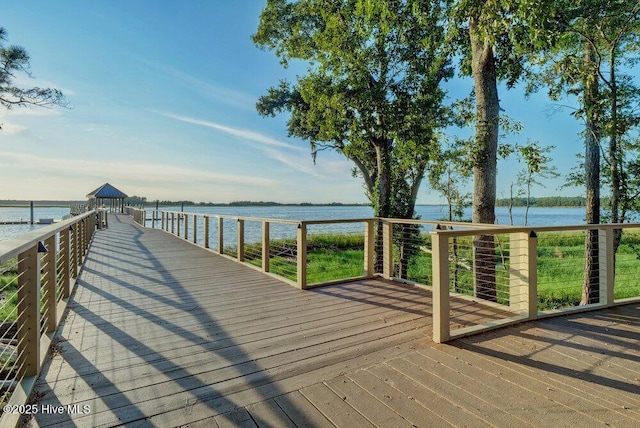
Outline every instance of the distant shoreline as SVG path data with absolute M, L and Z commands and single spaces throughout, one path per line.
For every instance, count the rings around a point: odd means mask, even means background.
M 181 205 L 195 207 L 344 207 L 371 206 L 367 203 L 342 203 L 338 202 L 322 203 L 312 203 L 308 202 L 296 203 L 282 203 L 271 201 L 237 201 L 226 203 L 200 202 L 200 203 L 189 201 L 159 201 L 159 207 L 177 206 Z M 87 204 L 86 200 L 79 201 L 39 200 L 33 200 L 34 207 L 54 207 L 65 208 L 72 205 Z M 568 204 L 549 205 L 539 200 L 532 200 L 532 204 L 529 208 L 582 208 L 585 206 L 578 203 L 574 205 Z M 0 200 L 0 207 L 7 208 L 29 208 L 31 201 L 25 200 Z M 495 207 L 507 207 L 508 205 L 504 199 L 499 199 Z M 143 206 L 152 208 L 156 206 L 156 202 L 145 201 Z M 446 206 L 446 203 L 436 204 L 416 204 L 416 206 Z M 124 204 L 139 207 L 142 203 L 137 201 Z M 525 206 L 516 202 L 512 208 L 522 208 Z
M 71 205 L 86 204 L 86 201 L 61 201 L 43 200 L 39 201 L 34 199 L 34 207 L 49 207 L 66 208 Z M 22 208 L 26 207 L 29 208 L 32 201 L 16 200 L 0 200 L 0 207 L 11 208 Z

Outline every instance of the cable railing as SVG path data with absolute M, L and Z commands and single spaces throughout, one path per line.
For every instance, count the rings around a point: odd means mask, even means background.
M 131 213 L 139 224 L 151 225 L 271 275 L 302 289 L 367 278 L 378 277 L 422 287 L 431 292 L 433 300 L 433 340 L 439 342 L 518 322 L 574 311 L 595 309 L 640 300 L 640 224 L 523 227 L 399 219 L 362 219 L 302 221 L 157 211 L 152 222 L 144 211 L 131 209 Z
M 106 223 L 106 211 L 91 211 L 34 231 L 14 239 L 0 242 L 0 339 L 0 401 L 2 406 L 9 404 L 24 404 L 38 374 L 59 323 L 72 289 L 96 228 L 102 228 Z M 2 414 L 0 426 L 14 426 L 18 415 Z

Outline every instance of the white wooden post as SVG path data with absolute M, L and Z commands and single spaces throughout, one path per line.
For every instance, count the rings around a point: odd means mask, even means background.
M 237 219 L 237 259 L 240 263 L 244 261 L 244 219 Z
M 599 243 L 598 247 L 599 257 L 599 291 L 600 303 L 607 306 L 611 306 L 614 302 L 614 293 L 615 269 L 613 247 L 613 229 L 609 228 L 598 230 L 598 237 Z
M 307 284 L 307 247 L 306 243 L 307 239 L 306 232 L 306 223 L 300 222 L 298 226 L 297 233 L 297 284 L 300 289 L 305 289 Z
M 374 274 L 374 270 L 375 234 L 375 219 L 371 219 L 366 221 L 364 231 L 364 276 L 367 278 L 373 278 Z
M 383 254 L 383 277 L 386 279 L 391 279 L 393 276 L 393 225 L 391 222 L 384 220 L 383 223 L 383 246 L 382 250 Z
M 268 221 L 263 221 L 262 224 L 262 272 L 270 272 L 270 232 L 269 228 L 270 224 Z
M 510 234 L 510 288 L 509 306 L 511 310 L 526 316 L 532 320 L 537 318 L 537 234 L 533 231 L 528 232 Z
M 18 256 L 18 337 L 18 356 L 19 360 L 17 367 L 21 368 L 20 375 L 29 376 L 34 376 L 39 373 L 40 365 L 40 288 L 40 259 L 37 244 L 22 253 Z
M 437 230 L 431 232 L 432 242 L 432 265 L 433 285 L 432 289 L 433 297 L 433 340 L 437 343 L 442 343 L 446 341 L 450 338 L 450 312 L 449 289 L 449 264 L 448 239 L 447 235 L 439 233 Z

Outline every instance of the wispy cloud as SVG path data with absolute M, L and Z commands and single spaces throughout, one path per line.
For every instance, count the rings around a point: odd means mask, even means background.
M 255 97 L 234 89 L 220 86 L 204 81 L 184 72 L 165 65 L 142 58 L 136 57 L 136 60 L 154 69 L 174 78 L 185 85 L 195 93 L 200 95 L 204 94 L 210 98 L 228 105 L 241 108 L 247 110 L 253 110 L 257 101 Z
M 92 133 L 99 134 L 106 136 L 113 136 L 114 134 L 112 130 L 108 125 L 100 124 L 88 124 L 84 129 L 84 131 Z
M 43 157 L 31 154 L 11 152 L 0 152 L 0 166 L 4 165 L 13 169 L 28 168 L 36 168 L 40 174 L 56 176 L 72 176 L 96 179 L 102 179 L 106 170 L 110 176 L 116 176 L 123 180 L 133 180 L 144 183 L 152 183 L 157 186 L 166 183 L 176 184 L 205 183 L 212 185 L 219 183 L 248 186 L 270 186 L 275 184 L 275 180 L 254 176 L 228 174 L 190 168 L 185 168 L 168 165 L 116 161 L 112 162 L 101 160 L 84 160 L 80 162 L 70 159 Z
M 264 152 L 266 156 L 295 170 L 315 177 L 328 179 L 332 177 L 334 173 L 344 173 L 350 171 L 351 167 L 350 163 L 345 160 L 324 160 L 320 166 L 313 165 L 308 149 L 309 148 L 292 145 L 266 135 L 253 131 L 241 128 L 236 128 L 205 120 L 184 116 L 162 111 L 152 110 L 155 113 L 176 120 L 217 130 L 222 132 L 239 138 L 246 141 L 260 143 L 255 148 Z
M 213 122 L 199 119 L 156 110 L 150 110 L 153 112 L 169 118 L 187 123 L 198 125 L 214 129 L 239 138 L 263 144 L 270 146 L 284 148 L 298 151 L 305 150 L 297 146 L 286 143 L 266 135 L 253 131 L 247 129 L 230 127 L 228 126 Z

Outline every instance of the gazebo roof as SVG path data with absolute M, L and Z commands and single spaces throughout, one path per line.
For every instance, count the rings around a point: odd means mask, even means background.
M 87 198 L 93 198 L 114 199 L 119 199 L 126 198 L 127 195 L 113 186 L 108 183 L 106 183 L 87 195 Z

